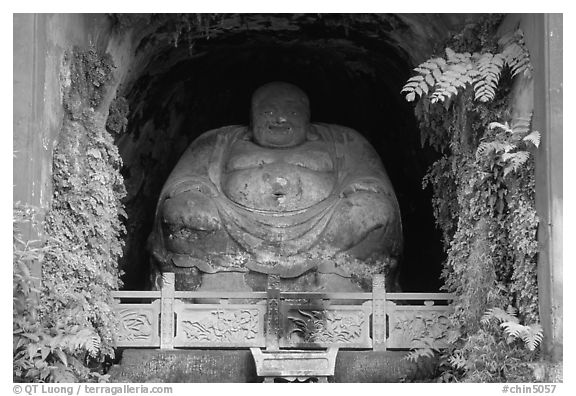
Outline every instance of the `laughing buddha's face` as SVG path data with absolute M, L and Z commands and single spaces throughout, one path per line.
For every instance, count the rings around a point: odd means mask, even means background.
M 252 133 L 257 144 L 266 147 L 280 148 L 293 147 L 303 143 L 306 139 L 310 125 L 310 113 L 308 99 L 305 93 L 293 85 L 285 83 L 270 83 L 258 89 L 254 94 L 252 100 Z

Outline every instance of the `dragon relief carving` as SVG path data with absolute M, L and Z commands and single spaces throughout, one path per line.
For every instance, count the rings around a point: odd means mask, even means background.
M 211 311 L 209 316 L 198 320 L 182 320 L 182 327 L 187 339 L 193 341 L 241 342 L 249 340 L 255 339 L 259 332 L 259 311 L 246 309 L 238 311 L 227 311 L 221 310 Z
M 148 315 L 145 313 L 136 312 L 131 310 L 124 309 L 119 312 L 120 330 L 118 336 L 118 341 L 121 342 L 127 341 L 142 340 L 150 338 L 153 332 L 153 328 L 152 323 Z
M 287 339 L 291 344 L 304 343 L 344 343 L 349 344 L 358 342 L 362 339 L 365 320 L 364 312 L 346 312 L 331 310 L 315 310 L 307 311 L 300 309 L 296 312 L 291 312 L 288 316 L 288 324 Z

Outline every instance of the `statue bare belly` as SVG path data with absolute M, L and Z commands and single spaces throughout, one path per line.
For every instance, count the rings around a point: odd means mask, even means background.
M 224 178 L 223 189 L 228 198 L 241 205 L 253 209 L 285 212 L 307 208 L 327 198 L 331 193 L 335 184 L 335 175 L 331 172 L 315 171 L 296 165 L 288 164 L 284 162 L 262 165 L 256 168 L 230 171 Z

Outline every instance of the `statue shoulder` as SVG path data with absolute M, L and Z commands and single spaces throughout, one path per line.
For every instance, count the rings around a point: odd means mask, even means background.
M 203 133 L 197 137 L 189 144 L 184 152 L 183 151 L 182 157 L 187 157 L 191 155 L 197 156 L 204 152 L 206 155 L 210 155 L 214 148 L 238 139 L 246 133 L 247 127 L 235 125 L 213 129 Z
M 167 184 L 173 179 L 178 180 L 194 175 L 208 175 L 209 168 L 213 163 L 221 160 L 222 154 L 229 147 L 231 143 L 240 138 L 245 132 L 247 128 L 242 126 L 236 126 L 232 125 L 207 131 L 195 139 L 184 151 L 173 169 L 169 178 Z
M 380 157 L 371 143 L 359 132 L 351 128 L 339 125 L 333 124 L 318 123 L 316 129 L 317 133 L 322 136 L 323 140 L 334 142 L 336 156 L 346 158 L 346 167 L 354 168 L 361 165 L 368 168 L 379 169 L 383 167 Z
M 317 133 L 322 136 L 325 140 L 328 139 L 341 143 L 351 142 L 358 141 L 363 143 L 368 141 L 359 132 L 351 128 L 340 125 L 335 124 L 321 123 L 314 123 L 313 125 Z
M 191 145 L 194 145 L 202 143 L 217 142 L 215 141 L 225 139 L 228 140 L 233 140 L 242 138 L 243 136 L 247 134 L 247 127 L 240 125 L 230 125 L 210 130 L 203 133 L 194 140 Z

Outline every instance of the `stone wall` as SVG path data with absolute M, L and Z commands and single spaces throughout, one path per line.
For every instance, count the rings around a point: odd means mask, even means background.
M 169 351 L 128 349 L 123 353 L 121 365 L 114 365 L 110 372 L 112 382 L 194 383 L 247 383 L 262 382 L 262 378 L 257 377 L 254 360 L 249 350 L 175 350 Z M 370 383 L 411 382 L 423 382 L 433 377 L 437 362 L 427 358 L 417 365 L 403 358 L 407 352 L 393 351 L 376 352 L 372 351 L 338 351 L 334 375 L 328 382 L 343 383 Z

